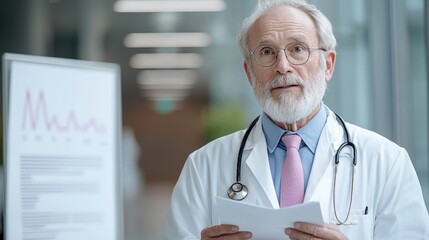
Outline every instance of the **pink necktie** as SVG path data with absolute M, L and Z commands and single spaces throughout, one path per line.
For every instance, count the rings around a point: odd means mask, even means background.
M 301 137 L 297 135 L 286 135 L 281 138 L 287 149 L 286 157 L 283 164 L 281 177 L 280 190 L 280 208 L 287 207 L 302 203 L 304 196 L 304 178 L 301 160 L 298 150 L 299 150 L 301 139 Z

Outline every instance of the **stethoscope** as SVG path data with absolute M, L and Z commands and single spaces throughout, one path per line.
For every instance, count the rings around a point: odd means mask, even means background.
M 341 124 L 346 136 L 346 141 L 341 144 L 338 149 L 335 155 L 334 179 L 333 188 L 333 202 L 334 214 L 337 221 L 337 225 L 346 225 L 349 217 L 352 203 L 353 195 L 354 182 L 355 168 L 357 163 L 356 154 L 356 149 L 355 144 L 351 142 L 348 130 L 343 120 L 340 116 L 335 113 L 336 118 Z M 347 215 L 344 221 L 342 221 L 338 218 L 336 208 L 336 197 L 335 193 L 336 185 L 337 170 L 339 163 L 339 157 L 342 150 L 347 147 L 351 147 L 353 154 L 353 159 L 352 163 L 353 169 L 351 176 L 352 181 L 351 182 L 349 207 L 348 210 Z M 236 180 L 230 187 L 227 192 L 229 198 L 235 200 L 240 201 L 246 198 L 248 194 L 248 187 L 241 183 L 241 170 L 242 156 L 244 149 L 246 143 L 252 129 L 253 129 L 259 118 L 258 115 L 251 123 L 247 129 L 245 133 L 241 142 L 237 159 Z

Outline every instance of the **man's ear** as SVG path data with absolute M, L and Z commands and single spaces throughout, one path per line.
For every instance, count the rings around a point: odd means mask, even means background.
M 333 50 L 328 50 L 325 55 L 326 66 L 325 75 L 325 79 L 327 83 L 332 77 L 334 71 L 336 58 L 336 52 Z
M 249 62 L 247 61 L 249 60 L 245 60 L 243 63 L 244 69 L 246 73 L 247 78 L 250 84 L 251 85 L 252 85 L 251 78 L 250 69 L 251 67 Z

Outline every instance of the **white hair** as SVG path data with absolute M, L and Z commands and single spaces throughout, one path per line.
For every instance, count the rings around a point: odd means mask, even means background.
M 308 14 L 316 26 L 316 30 L 320 41 L 320 47 L 327 50 L 334 50 L 336 45 L 336 39 L 334 35 L 333 36 L 332 26 L 330 22 L 324 14 L 313 5 L 309 4 L 303 0 L 260 0 L 256 7 L 254 11 L 250 16 L 243 20 L 242 26 L 238 36 L 238 40 L 239 46 L 244 58 L 247 59 L 249 56 L 249 51 L 248 47 L 249 39 L 249 33 L 256 20 L 269 10 L 281 6 L 287 6 L 295 8 L 300 10 Z

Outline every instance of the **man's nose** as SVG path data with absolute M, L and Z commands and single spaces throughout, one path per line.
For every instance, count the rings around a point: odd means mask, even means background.
M 284 49 L 279 49 L 277 55 L 277 59 L 275 64 L 277 72 L 284 75 L 285 74 L 292 71 L 292 67 L 286 56 L 286 53 Z

